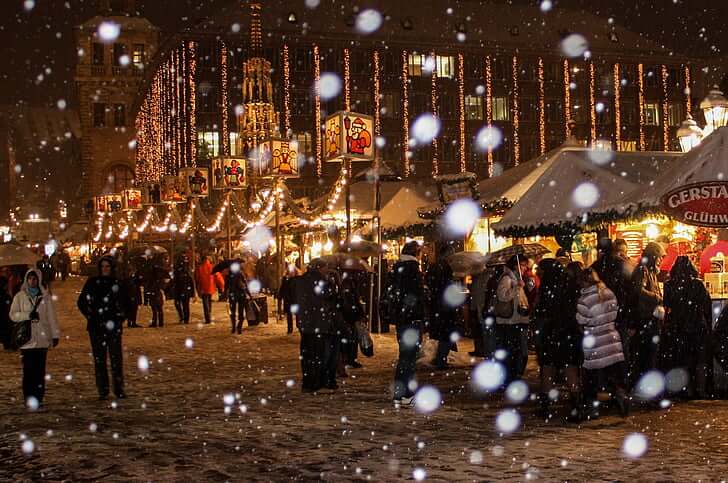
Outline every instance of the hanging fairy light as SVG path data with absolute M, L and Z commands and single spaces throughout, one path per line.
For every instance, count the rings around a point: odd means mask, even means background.
M 645 115 L 644 104 L 645 100 L 644 89 L 644 67 L 642 63 L 637 65 L 638 89 L 638 100 L 639 122 L 639 150 L 643 152 L 646 148 L 645 133 L 644 125 L 645 127 Z
M 614 135 L 616 147 L 617 150 L 621 150 L 621 85 L 620 64 L 616 62 L 613 67 L 613 79 L 614 101 L 614 108 L 615 128 Z
M 215 217 L 213 224 L 206 228 L 206 231 L 210 233 L 215 232 L 219 232 L 221 224 L 229 205 L 229 199 L 226 197 L 219 209 Z
M 538 114 L 539 132 L 539 154 L 543 155 L 546 151 L 546 140 L 545 117 L 545 80 L 544 63 L 543 58 L 539 57 L 538 60 L 538 69 L 537 73 L 538 85 L 538 100 L 539 110 Z
M 290 104 L 291 100 L 290 89 L 290 69 L 289 48 L 287 44 L 284 44 L 283 49 L 283 84 L 284 96 L 283 100 L 284 106 L 284 132 L 287 132 L 291 127 L 291 113 Z
M 589 63 L 589 97 L 590 119 L 590 145 L 594 146 L 596 142 L 597 136 L 596 101 L 596 77 L 594 64 L 591 60 Z
M 459 121 L 459 139 L 460 147 L 459 151 L 460 171 L 463 172 L 467 171 L 466 152 L 465 112 L 464 89 L 465 80 L 464 79 L 464 55 L 460 53 L 458 55 L 458 89 Z
M 662 63 L 661 68 L 661 77 L 662 99 L 662 113 L 663 135 L 663 150 L 668 152 L 670 145 L 669 118 L 668 93 L 668 69 L 666 65 Z
M 374 131 L 376 136 L 381 135 L 381 84 L 380 59 L 379 52 L 375 50 L 373 53 L 373 79 L 374 101 Z
M 403 172 L 405 177 L 409 176 L 410 171 L 408 155 L 409 151 L 409 102 L 408 97 L 409 93 L 408 78 L 408 54 L 406 50 L 402 50 L 402 68 L 401 72 L 402 92 L 402 126 L 403 130 L 402 139 Z
M 161 224 L 153 227 L 153 230 L 157 232 L 162 233 L 168 231 L 170 224 L 172 220 L 172 211 L 169 207 L 168 210 L 166 214 L 164 219 Z
M 196 115 L 196 64 L 197 60 L 196 55 L 196 44 L 193 40 L 188 43 L 189 49 L 189 77 L 188 81 L 189 85 L 189 120 L 190 136 L 189 140 L 191 152 L 190 162 L 189 166 L 194 167 L 197 165 Z
M 512 59 L 512 74 L 513 90 L 512 94 L 513 102 L 512 108 L 513 114 L 513 147 L 514 165 L 517 166 L 520 162 L 520 150 L 519 129 L 520 121 L 519 114 L 520 110 L 519 101 L 518 66 L 518 59 L 515 54 Z
M 96 228 L 97 230 L 93 237 L 93 242 L 97 242 L 100 240 L 103 233 L 103 225 L 104 219 L 106 215 L 104 212 L 99 212 L 97 215 L 96 223 Z
M 228 106 L 228 50 L 225 43 L 221 41 L 220 64 L 220 75 L 221 91 L 220 95 L 221 111 L 221 128 L 222 138 L 221 142 L 223 155 L 229 156 L 231 152 L 230 144 L 229 123 L 228 119 L 229 115 Z
M 192 223 L 193 219 L 194 212 L 196 208 L 194 198 L 190 203 L 189 211 L 186 215 L 182 225 L 179 230 L 180 233 L 185 234 L 189 229 Z
M 146 231 L 149 226 L 154 215 L 154 206 L 149 206 L 142 222 L 136 229 L 138 233 L 142 233 Z
M 343 49 L 344 85 L 344 107 L 346 111 L 350 111 L 351 109 L 350 68 L 350 51 L 347 47 Z
M 181 61 L 181 69 L 180 76 L 182 80 L 182 87 L 181 89 L 182 97 L 181 101 L 184 108 L 182 114 L 183 129 L 180 135 L 182 139 L 188 139 L 189 133 L 189 119 L 188 104 L 189 96 L 188 92 L 189 88 L 189 81 L 186 48 L 184 42 L 179 49 Z M 186 166 L 191 166 L 191 157 L 190 159 L 191 148 L 188 142 L 184 142 L 183 159 L 183 164 Z
M 313 45 L 313 52 L 314 74 L 315 98 L 315 103 L 314 107 L 315 111 L 315 122 L 316 144 L 316 174 L 321 177 L 322 173 L 322 151 L 321 128 L 321 99 L 319 90 L 320 78 L 320 54 L 318 45 Z
M 690 114 L 692 110 L 691 103 L 691 74 L 690 67 L 686 65 L 684 68 L 684 83 L 685 87 L 684 89 L 685 99 L 686 113 Z
M 110 214 L 108 215 L 109 221 L 107 227 L 106 234 L 105 232 L 104 237 L 107 241 L 108 240 L 112 237 L 114 225 L 112 216 Z
M 435 118 L 439 119 L 438 99 L 437 90 L 437 69 L 432 69 L 431 78 L 431 97 L 432 113 Z M 432 137 L 432 176 L 439 176 L 438 144 L 437 135 Z M 434 50 L 430 54 L 432 59 L 436 58 Z
M 569 63 L 568 59 L 564 59 L 563 64 L 563 72 L 564 94 L 564 115 L 565 137 L 568 138 L 571 134 L 570 124 L 571 116 L 570 87 L 570 74 Z
M 183 156 L 183 151 L 184 139 L 182 135 L 182 114 L 185 110 L 181 101 L 182 97 L 182 91 L 180 82 L 181 76 L 181 72 L 179 58 L 179 53 L 176 48 L 173 52 L 174 66 L 175 71 L 174 76 L 175 102 L 175 133 L 177 166 L 180 167 L 185 166 Z
M 486 112 L 486 122 L 489 127 L 492 125 L 493 117 L 493 102 L 492 69 L 492 60 L 491 56 L 486 56 L 485 63 Z M 489 142 L 487 153 L 487 163 L 488 177 L 492 177 L 494 172 L 494 164 L 492 147 Z

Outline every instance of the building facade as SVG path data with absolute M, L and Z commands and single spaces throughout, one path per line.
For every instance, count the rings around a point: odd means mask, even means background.
M 560 10 L 552 15 L 530 7 L 461 2 L 454 13 L 445 0 L 424 0 L 420 2 L 370 2 L 382 15 L 382 25 L 373 34 L 362 33 L 354 6 L 322 11 L 279 0 L 262 3 L 263 57 L 271 62 L 275 109 L 280 113 L 280 131 L 297 139 L 307 162 L 294 186 L 300 195 L 310 195 L 337 174 L 338 166 L 322 162 L 322 119 L 337 110 L 349 110 L 373 115 L 380 157 L 404 176 L 427 179 L 434 175 L 470 171 L 484 178 L 541 154 L 561 144 L 570 133 L 590 145 L 622 150 L 677 150 L 676 129 L 690 111 L 697 118 L 695 71 L 691 62 L 605 20 L 589 14 Z M 147 75 L 134 108 L 139 135 L 137 149 L 137 177 L 142 180 L 174 172 L 181 166 L 207 164 L 213 156 L 235 154 L 243 103 L 244 64 L 250 56 L 250 10 L 247 2 L 235 2 L 167 42 L 169 48 L 161 51 Z M 413 145 L 411 128 L 417 117 L 429 113 L 435 114 L 441 122 L 440 135 L 427 145 Z M 503 143 L 491 151 L 476 143 L 479 131 L 487 125 L 498 127 Z M 580 33 L 589 44 L 578 57 L 566 57 L 561 46 Z M 331 75 L 341 83 L 341 93 L 328 100 L 316 86 Z
M 141 86 L 147 62 L 155 56 L 158 47 L 159 35 L 158 29 L 145 19 L 137 16 L 133 0 L 99 0 L 99 14 L 75 28 L 78 59 L 75 76 L 80 121 L 83 133 L 82 144 L 82 186 L 80 196 L 85 199 L 104 192 L 117 192 L 131 185 L 134 179 L 135 159 L 135 130 L 131 108 Z M 106 29 L 107 35 L 99 35 L 99 28 L 103 24 Z M 114 35 L 114 28 L 118 28 L 118 36 Z

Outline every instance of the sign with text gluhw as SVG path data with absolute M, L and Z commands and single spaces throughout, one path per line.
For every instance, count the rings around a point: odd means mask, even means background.
M 704 182 L 687 185 L 673 190 L 664 195 L 661 200 L 661 204 L 663 212 L 680 222 L 685 224 L 708 227 L 728 227 L 728 181 L 714 181 L 712 182 Z

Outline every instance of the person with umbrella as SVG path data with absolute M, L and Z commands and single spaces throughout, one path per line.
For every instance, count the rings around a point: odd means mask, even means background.
M 528 259 L 515 254 L 507 262 L 502 275 L 498 283 L 495 306 L 496 324 L 496 348 L 505 350 L 506 355 L 505 362 L 507 373 L 507 380 L 510 381 L 521 378 L 525 370 L 528 356 L 528 338 L 529 308 L 528 301 L 524 289 L 525 285 L 522 274 L 530 268 Z

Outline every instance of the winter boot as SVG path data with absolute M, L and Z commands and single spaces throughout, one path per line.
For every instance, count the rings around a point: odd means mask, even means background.
M 236 330 L 236 321 L 234 320 L 231 321 L 232 327 L 231 333 L 234 334 L 235 334 Z
M 571 407 L 568 414 L 566 418 L 567 422 L 576 423 L 582 422 L 585 418 L 585 404 L 583 396 L 581 393 L 571 393 L 570 395 Z
M 620 414 L 624 418 L 629 417 L 630 407 L 630 398 L 624 389 L 617 389 L 616 391 L 615 398 L 614 398 Z
M 237 325 L 237 332 L 238 334 L 242 334 L 243 325 L 243 321 L 239 321 Z

